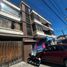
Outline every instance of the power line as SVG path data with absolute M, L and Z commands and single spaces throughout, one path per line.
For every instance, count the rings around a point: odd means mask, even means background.
M 66 27 L 67 25 L 64 21 L 64 20 L 60 18 L 60 17 L 49 5 L 43 0 L 42 1 L 43 3 L 55 14 L 65 25 Z
M 59 9 L 59 5 L 53 0 L 49 0 L 56 9 L 61 15 L 62 12 L 62 15 L 66 17 L 66 16 L 61 9 L 60 7 Z M 56 6 L 56 4 L 57 4 L 57 5 Z M 57 8 L 57 6 L 58 6 L 58 7 Z M 59 12 L 59 10 L 60 10 L 60 11 Z

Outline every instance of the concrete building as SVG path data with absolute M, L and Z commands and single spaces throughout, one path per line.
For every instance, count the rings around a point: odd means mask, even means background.
M 52 37 L 53 39 L 54 35 L 53 33 L 54 31 L 51 26 L 52 26 L 52 24 L 44 18 L 38 14 L 38 13 L 33 10 L 31 12 L 30 8 L 31 9 L 29 5 L 28 5 L 24 2 L 22 0 L 21 6 L 22 20 L 22 31 L 24 32 L 23 41 L 23 55 L 24 61 L 27 61 L 28 56 L 29 58 L 29 53 L 31 53 L 33 49 L 33 48 L 38 41 L 38 40 L 41 41 L 43 40 L 41 39 L 45 39 L 47 37 Z M 35 39 L 35 40 L 34 41 L 34 39 Z
M 54 31 L 52 28 L 52 26 L 51 22 L 50 22 L 44 18 L 36 12 L 33 10 L 32 9 L 31 15 L 31 19 L 33 31 L 33 35 L 37 40 L 37 42 L 34 46 L 38 43 L 38 48 L 37 46 L 38 50 L 42 50 L 40 49 L 44 47 L 42 47 L 44 43 L 45 46 L 47 46 L 51 44 L 47 44 L 47 40 L 50 38 L 55 38 Z M 46 40 L 44 39 L 47 38 Z M 39 47 L 40 47 L 40 48 L 39 49 Z
M 14 63 L 16 63 L 20 61 L 27 61 L 28 56 L 29 58 L 29 53 L 31 53 L 33 49 L 33 48 L 38 41 L 38 39 L 40 44 L 40 40 L 42 43 L 40 45 L 44 42 L 46 42 L 41 40 L 45 38 L 48 37 L 54 37 L 53 30 L 51 26 L 52 26 L 52 24 L 36 12 L 34 11 L 31 12 L 30 8 L 31 10 L 30 6 L 29 6 L 25 3 L 22 1 L 20 5 L 20 8 L 14 5 L 8 1 L 6 0 L 1 0 L 0 3 L 0 64 L 8 63 L 10 65 Z
M 8 63 L 9 64 L 15 61 L 21 61 L 22 59 L 22 47 L 23 43 L 22 45 L 23 39 L 22 41 L 23 34 L 22 27 L 21 16 L 20 12 L 21 14 L 20 10 L 21 9 L 17 7 L 11 3 L 6 0 L 0 0 L 0 64 L 3 64 Z
M 33 30 L 33 36 L 41 38 L 48 37 L 54 37 L 54 30 L 52 28 L 52 24 L 47 20 L 40 15 L 36 12 L 33 10 L 32 10 L 31 14 L 32 24 L 33 28 L 32 26 Z

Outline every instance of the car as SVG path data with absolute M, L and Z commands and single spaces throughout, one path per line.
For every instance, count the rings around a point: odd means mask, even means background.
M 48 62 L 58 64 L 62 64 L 66 66 L 64 67 L 67 67 L 67 45 L 53 45 L 49 46 L 47 48 L 43 49 L 44 50 L 36 55 L 39 57 L 40 57 L 42 62 Z

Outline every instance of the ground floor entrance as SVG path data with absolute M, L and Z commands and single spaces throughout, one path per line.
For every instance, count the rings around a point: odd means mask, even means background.
M 27 42 L 22 44 L 24 44 L 24 61 L 27 62 L 27 58 L 29 58 L 29 53 L 31 53 L 32 49 L 32 43 Z
M 1 35 L 0 40 L 0 65 L 4 64 L 2 65 L 10 64 L 11 65 L 20 61 L 23 60 L 22 57 L 23 53 L 22 55 L 23 51 L 22 53 L 22 45 L 23 45 L 22 41 L 23 43 L 22 38 L 14 37 L 2 37 Z

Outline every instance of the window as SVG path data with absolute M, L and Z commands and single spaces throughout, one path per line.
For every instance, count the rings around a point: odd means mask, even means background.
M 44 32 L 45 33 L 49 35 L 53 34 L 53 32 L 49 30 L 46 31 L 45 29 Z
M 36 29 L 40 31 L 43 31 L 42 26 L 38 24 L 36 24 Z
M 15 29 L 15 23 L 13 21 L 11 24 L 11 29 Z
M 27 28 L 27 33 L 28 35 L 32 35 L 31 24 L 26 23 L 28 24 L 26 24 Z
M 15 29 L 18 30 L 22 30 L 22 26 L 21 28 L 22 24 L 23 23 L 15 23 Z
M 63 44 L 67 44 L 67 39 L 65 39 L 63 40 L 62 41 Z
M 31 26 L 33 27 L 33 31 L 37 30 L 42 31 L 43 31 L 42 26 L 36 23 L 35 23 Z
M 25 7 L 25 12 L 28 13 L 30 12 L 30 10 L 26 5 Z
M 52 46 L 50 46 L 49 48 L 48 46 L 48 51 L 53 51 L 54 50 Z
M 65 50 L 67 50 L 67 45 L 64 45 L 63 48 Z
M 6 28 L 10 28 L 11 26 L 11 21 L 5 18 L 1 17 L 0 18 L 0 27 Z
M 33 31 L 36 31 L 36 25 L 34 24 L 32 24 L 32 27 Z
M 2 2 L 1 5 L 1 10 L 4 12 L 17 17 L 20 17 L 20 12 L 17 10 L 6 4 Z
M 32 12 L 31 16 L 31 20 L 35 19 L 34 18 L 34 14 Z
M 4 17 L 0 17 L 0 27 L 3 28 L 8 29 L 12 29 L 21 30 L 22 28 L 22 23 L 16 22 L 17 21 L 12 21 Z
M 29 23 L 30 25 L 30 15 L 26 13 L 26 23 Z

